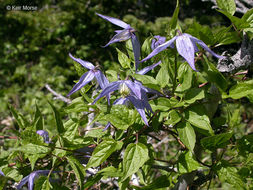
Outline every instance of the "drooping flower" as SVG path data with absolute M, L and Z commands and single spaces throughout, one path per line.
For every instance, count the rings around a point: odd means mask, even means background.
M 174 42 L 176 42 L 176 47 L 178 52 L 189 64 L 193 70 L 196 70 L 194 62 L 194 59 L 195 53 L 199 51 L 199 50 L 196 44 L 200 45 L 203 48 L 211 54 L 220 59 L 225 57 L 223 56 L 221 56 L 215 53 L 202 41 L 194 37 L 189 34 L 185 33 L 181 34 L 181 32 L 179 35 L 174 37 L 170 40 L 156 47 L 147 57 L 140 61 L 141 62 L 143 62 L 151 58 L 156 55 L 160 52 L 164 50 L 168 47 L 170 46 L 170 47 L 174 48 Z
M 119 90 L 122 97 L 118 99 L 113 103 L 114 105 L 121 104 L 125 105 L 131 102 L 142 118 L 145 124 L 148 126 L 148 121 L 145 114 L 146 109 L 148 114 L 153 113 L 152 109 L 149 103 L 148 102 L 147 94 L 146 93 L 150 91 L 140 83 L 141 82 L 135 81 L 133 82 L 129 80 L 119 80 L 121 81 L 116 81 L 109 84 L 97 97 L 94 101 L 93 104 L 101 98 L 106 95 L 116 90 Z M 107 127 L 105 128 L 108 128 L 110 124 L 108 123 Z
M 140 44 L 138 39 L 134 32 L 135 32 L 135 29 L 133 28 L 128 24 L 123 21 L 113 17 L 107 16 L 97 13 L 96 13 L 97 15 L 106 20 L 124 29 L 122 30 L 118 30 L 114 31 L 117 33 L 113 37 L 104 47 L 106 47 L 111 44 L 114 43 L 118 42 L 125 41 L 131 38 L 132 45 L 134 54 L 135 64 L 135 66 L 136 72 L 138 67 L 140 54 Z
M 151 42 L 151 49 L 153 50 L 158 46 L 164 43 L 165 43 L 166 39 L 167 38 L 159 35 L 155 35 Z
M 37 130 L 36 133 L 43 137 L 45 143 L 48 143 L 46 144 L 50 143 L 49 139 L 49 135 L 47 131 L 43 130 Z
M 22 186 L 24 186 L 28 181 L 28 190 L 33 190 L 34 182 L 34 180 L 40 176 L 41 175 L 48 175 L 50 171 L 51 170 L 38 170 L 36 171 L 35 171 L 30 174 L 22 179 L 17 187 L 18 190 L 22 188 Z
M 108 79 L 106 78 L 104 74 L 91 63 L 78 58 L 73 57 L 70 53 L 69 55 L 72 59 L 80 64 L 84 67 L 88 69 L 89 69 L 89 71 L 83 74 L 79 80 L 74 86 L 70 92 L 69 92 L 67 96 L 69 96 L 75 92 L 79 90 L 84 86 L 93 80 L 94 78 L 95 77 L 101 88 L 102 89 L 104 89 L 109 83 Z M 109 104 L 109 94 L 107 97 Z

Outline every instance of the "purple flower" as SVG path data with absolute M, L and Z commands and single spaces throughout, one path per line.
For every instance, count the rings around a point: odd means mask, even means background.
M 48 175 L 50 171 L 51 170 L 38 170 L 36 171 L 35 171 L 30 174 L 22 179 L 17 187 L 18 190 L 22 188 L 22 186 L 26 184 L 28 181 L 28 190 L 33 190 L 34 182 L 34 180 L 40 176 L 41 175 Z
M 50 143 L 49 139 L 49 135 L 47 131 L 43 130 L 37 130 L 36 133 L 43 137 L 45 143 L 49 144 Z
M 148 66 L 144 68 L 139 71 L 135 72 L 138 74 L 143 75 L 145 74 L 154 68 L 158 65 L 161 64 L 161 61 L 158 62 L 152 65 Z
M 94 101 L 93 104 L 101 98 L 106 95 L 116 90 L 119 90 L 122 97 L 118 99 L 114 102 L 114 105 L 121 104 L 126 105 L 130 103 L 128 102 L 131 102 L 142 118 L 145 124 L 148 126 L 148 121 L 145 114 L 145 110 L 149 111 L 147 112 L 148 114 L 153 113 L 152 109 L 149 103 L 148 102 L 147 94 L 145 93 L 149 92 L 149 89 L 143 86 L 140 82 L 136 81 L 133 82 L 129 80 L 119 80 L 121 81 L 116 81 L 109 84 L 99 95 Z M 108 123 L 109 124 L 105 127 L 108 128 L 110 124 Z
M 170 47 L 174 48 L 174 41 L 176 41 L 176 47 L 178 52 L 189 64 L 193 70 L 196 70 L 194 62 L 194 54 L 199 51 L 199 50 L 196 44 L 200 45 L 203 48 L 214 56 L 220 59 L 225 57 L 223 56 L 221 56 L 215 53 L 202 41 L 194 37 L 189 34 L 185 33 L 181 34 L 178 34 L 180 35 L 174 37 L 170 40 L 156 47 L 147 57 L 140 61 L 141 62 L 143 62 L 151 58 L 156 55 L 160 52 L 164 50 L 168 47 L 170 46 Z
M 134 54 L 135 64 L 135 66 L 136 72 L 138 67 L 140 54 L 140 44 L 137 37 L 134 32 L 135 32 L 135 29 L 133 28 L 128 24 L 116 18 L 111 17 L 96 13 L 97 15 L 106 20 L 124 29 L 122 30 L 116 30 L 116 35 L 112 36 L 114 37 L 103 47 L 106 47 L 111 44 L 117 42 L 125 41 L 131 38 L 132 45 Z
M 0 169 L 0 175 L 5 176 L 5 175 Z
M 151 49 L 153 50 L 158 46 L 164 43 L 165 43 L 166 39 L 167 38 L 159 35 L 157 35 L 155 36 L 154 37 L 151 42 Z
M 109 83 L 108 79 L 106 78 L 104 74 L 91 63 L 78 58 L 73 57 L 70 53 L 69 55 L 72 59 L 80 64 L 84 67 L 88 69 L 89 69 L 89 71 L 83 74 L 79 80 L 74 86 L 67 96 L 69 96 L 75 92 L 79 90 L 84 86 L 93 80 L 94 78 L 95 77 L 101 88 L 102 89 L 104 89 Z M 107 97 L 109 104 L 109 94 Z

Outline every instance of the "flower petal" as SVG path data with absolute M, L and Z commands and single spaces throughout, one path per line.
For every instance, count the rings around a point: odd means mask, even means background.
M 152 65 L 148 66 L 137 72 L 135 73 L 142 75 L 146 74 L 148 72 L 154 68 L 162 62 L 160 61 Z
M 160 45 L 164 43 L 165 43 L 166 39 L 167 38 L 159 35 L 157 35 L 155 36 L 154 37 L 151 42 L 151 49 L 153 50 Z
M 126 98 L 120 98 L 116 100 L 115 100 L 113 104 L 114 105 L 128 105 L 126 104 L 130 101 Z
M 99 70 L 98 69 L 95 73 L 95 75 L 96 79 L 99 84 L 102 90 L 103 89 L 109 84 L 109 82 L 108 80 L 103 73 Z M 107 97 L 108 104 L 110 105 L 110 94 L 106 95 Z
M 69 96 L 80 89 L 91 81 L 92 81 L 94 77 L 94 73 L 93 71 L 89 71 L 84 74 L 82 76 L 79 80 L 74 86 L 67 96 Z
M 129 40 L 127 39 L 131 38 L 131 34 L 129 30 L 130 29 L 123 29 L 125 30 L 121 30 L 121 32 L 118 32 L 115 36 L 114 34 L 113 38 L 104 46 L 101 47 L 106 47 L 113 43 L 124 41 Z
M 83 59 L 73 57 L 72 54 L 69 53 L 69 55 L 72 59 L 80 64 L 86 68 L 90 70 L 94 69 L 95 67 L 92 63 L 85 61 L 81 60 Z
M 5 176 L 5 175 L 0 169 L 0 175 Z
M 196 70 L 194 62 L 194 58 L 195 50 L 194 46 L 196 46 L 197 45 L 193 44 L 189 37 L 186 35 L 182 34 L 181 36 L 180 34 L 176 40 L 176 45 L 178 53 L 187 61 L 193 70 Z
M 125 83 L 127 86 L 131 91 L 137 98 L 141 99 L 142 97 L 141 91 L 142 85 L 141 83 L 135 83 L 129 80 L 126 80 Z
M 219 59 L 226 58 L 223 56 L 221 56 L 212 51 L 204 42 L 188 34 L 187 34 L 194 43 L 198 43 L 200 46 L 211 54 Z
M 43 130 L 37 130 L 36 133 L 43 137 L 45 143 L 49 143 L 49 135 L 47 131 Z
M 106 95 L 107 95 L 116 90 L 118 90 L 119 87 L 122 82 L 123 81 L 116 81 L 114 82 L 113 82 L 107 85 L 103 90 L 95 99 L 92 104 L 94 104 L 101 98 Z
M 28 182 L 28 179 L 30 175 L 29 175 L 25 177 L 20 181 L 20 182 L 18 186 L 16 187 L 18 190 L 22 188 L 22 186 Z
M 127 97 L 132 103 L 142 118 L 144 122 L 147 126 L 149 126 L 148 121 L 145 114 L 145 108 L 141 100 L 138 99 L 133 96 L 127 96 Z
M 97 13 L 95 14 L 106 20 L 112 23 L 125 29 L 130 27 L 131 26 L 123 21 L 113 17 L 107 16 Z
M 176 40 L 178 36 L 173 37 L 171 40 L 170 40 L 160 45 L 153 50 L 147 57 L 140 61 L 141 63 L 151 58 L 167 48 L 168 47 Z
M 139 65 L 140 51 L 140 45 L 139 41 L 137 37 L 134 33 L 131 33 L 131 39 L 133 50 L 135 62 L 135 70 L 137 71 Z

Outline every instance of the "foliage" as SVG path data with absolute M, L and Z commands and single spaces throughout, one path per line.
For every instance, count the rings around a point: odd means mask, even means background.
M 1 23 L 8 23 L 9 28 L 0 29 L 1 47 L 5 56 L 0 59 L 2 67 L 0 72 L 1 80 L 0 102 L 2 103 L 2 125 L 5 120 L 7 128 L 0 133 L 4 143 L 0 150 L 0 189 L 13 188 L 16 181 L 21 186 L 28 182 L 29 187 L 34 185 L 34 189 L 143 189 L 178 189 L 184 179 L 188 188 L 213 188 L 252 189 L 253 155 L 252 117 L 252 76 L 240 72 L 234 75 L 221 73 L 216 69 L 217 58 L 212 57 L 205 51 L 221 53 L 224 47 L 234 47 L 235 43 L 241 42 L 243 32 L 252 38 L 252 9 L 242 16 L 234 15 L 236 6 L 233 0 L 217 0 L 218 9 L 215 14 L 228 17 L 229 25 L 205 25 L 195 18 L 181 19 L 181 13 L 189 2 L 185 1 L 174 3 L 175 11 L 167 17 L 159 18 L 152 22 L 148 22 L 138 19 L 150 15 L 148 10 L 140 7 L 127 16 L 125 9 L 117 16 L 117 8 L 124 1 L 105 1 L 101 3 L 94 1 L 64 1 L 53 4 L 46 0 L 37 3 L 41 10 L 27 13 L 23 11 L 6 11 L 0 17 Z M 105 48 L 97 48 L 108 42 L 115 26 L 96 16 L 95 12 L 106 13 L 112 17 L 121 18 L 132 26 L 123 30 L 130 37 Z M 74 52 L 75 56 L 98 65 L 88 72 L 102 71 L 111 83 L 100 89 L 96 83 L 102 78 L 84 83 L 87 70 L 82 67 L 85 63 L 75 59 L 76 63 L 68 57 L 68 52 Z M 73 81 L 82 75 L 79 81 L 83 87 L 72 95 L 70 102 L 52 101 L 52 96 L 44 87 L 46 83 L 55 86 L 54 90 L 65 95 L 69 92 Z M 166 48 L 162 49 L 163 45 L 150 49 L 154 35 L 166 36 L 166 41 L 186 33 L 202 41 L 192 45 L 192 38 L 187 38 L 185 34 Z M 140 42 L 141 60 L 159 49 L 157 55 L 142 63 L 136 62 L 137 49 L 132 40 L 136 34 Z M 197 71 L 193 70 L 188 60 L 192 47 L 194 63 Z M 13 125 L 7 120 L 8 116 L 6 109 L 10 110 L 12 116 L 15 120 Z M 1 4 L 6 7 L 8 4 L 19 5 L 19 1 L 14 2 L 7 1 Z M 130 0 L 126 2 L 126 9 L 134 1 Z M 147 1 L 148 8 L 153 5 L 153 1 Z M 44 136 L 37 131 L 47 131 Z M 140 64 L 137 72 L 135 68 L 136 64 Z M 49 141 L 44 139 L 49 133 Z M 206 48 L 203 43 L 213 50 Z M 152 65 L 160 61 L 159 65 Z M 143 69 L 149 72 L 142 73 Z

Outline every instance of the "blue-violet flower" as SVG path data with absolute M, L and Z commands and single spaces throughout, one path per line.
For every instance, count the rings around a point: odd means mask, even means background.
M 140 61 L 141 62 L 143 62 L 151 58 L 156 55 L 160 52 L 164 50 L 168 47 L 170 46 L 170 47 L 174 48 L 174 41 L 176 41 L 176 47 L 178 52 L 189 64 L 193 70 L 196 70 L 194 62 L 194 54 L 199 51 L 199 50 L 196 44 L 200 45 L 203 48 L 214 56 L 220 59 L 225 57 L 223 56 L 221 56 L 215 53 L 202 41 L 194 37 L 189 34 L 185 33 L 181 34 L 181 32 L 179 35 L 174 37 L 170 40 L 156 47 L 147 57 Z
M 48 175 L 50 171 L 51 170 L 38 170 L 36 171 L 35 171 L 30 174 L 22 179 L 17 187 L 18 190 L 22 188 L 22 186 L 26 184 L 28 181 L 28 190 L 33 190 L 34 182 L 34 180 L 40 176 L 41 175 Z
M 37 130 L 36 133 L 43 137 L 45 143 L 48 143 L 46 144 L 50 143 L 49 139 L 49 135 L 47 131 L 43 130 Z
M 132 45 L 134 54 L 135 64 L 135 66 L 136 72 L 138 67 L 140 54 L 140 44 L 138 39 L 134 32 L 135 32 L 135 29 L 133 28 L 128 24 L 123 21 L 119 20 L 119 19 L 108 16 L 103 15 L 98 13 L 96 13 L 97 15 L 106 20 L 114 24 L 123 28 L 123 30 L 116 30 L 116 35 L 114 35 L 112 39 L 104 46 L 102 47 L 106 47 L 111 44 L 117 42 L 125 41 L 131 38 Z
M 67 96 L 69 96 L 80 89 L 87 84 L 93 80 L 94 78 L 95 77 L 101 88 L 102 89 L 104 89 L 109 83 L 108 79 L 106 78 L 104 74 L 91 63 L 78 58 L 73 57 L 70 53 L 69 55 L 72 59 L 80 64 L 84 67 L 88 69 L 89 69 L 89 71 L 83 74 L 79 80 L 74 86 L 70 92 L 69 92 Z M 107 97 L 109 104 L 109 94 Z
M 123 104 L 125 105 L 131 102 L 142 118 L 145 124 L 148 126 L 148 121 L 145 114 L 145 110 L 149 111 L 147 112 L 148 114 L 153 113 L 152 109 L 149 103 L 148 102 L 148 98 L 146 93 L 149 92 L 149 89 L 143 86 L 140 82 L 136 81 L 133 82 L 129 80 L 119 80 L 121 81 L 116 81 L 109 84 L 96 98 L 93 103 L 93 104 L 101 98 L 106 95 L 116 90 L 119 90 L 122 96 L 121 98 L 117 99 L 114 103 L 114 105 L 119 104 Z M 108 124 L 106 128 L 108 128 L 109 124 Z

